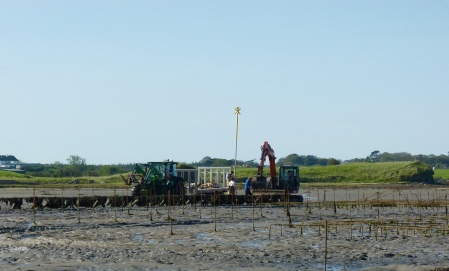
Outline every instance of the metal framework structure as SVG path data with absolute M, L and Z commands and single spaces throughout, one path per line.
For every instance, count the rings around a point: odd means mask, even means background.
M 198 167 L 197 184 L 212 183 L 220 184 L 224 187 L 227 187 L 226 180 L 226 174 L 230 172 L 231 172 L 231 167 Z

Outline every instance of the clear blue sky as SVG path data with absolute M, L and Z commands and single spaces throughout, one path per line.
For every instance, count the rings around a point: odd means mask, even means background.
M 344 160 L 365 157 L 375 150 L 383 152 L 408 152 L 412 154 L 446 154 L 449 150 L 449 1 L 125 1 L 5 1 L 0 1 L 0 107 L 1 111 L 0 154 L 11 154 L 26 162 L 52 163 L 56 161 L 65 162 L 70 155 L 78 155 L 86 159 L 88 164 L 109 164 L 154 161 L 169 159 L 182 162 L 196 162 L 206 157 L 234 159 L 236 120 L 234 107 L 240 106 L 237 160 L 259 159 L 261 145 L 268 140 L 279 159 L 292 153 Z

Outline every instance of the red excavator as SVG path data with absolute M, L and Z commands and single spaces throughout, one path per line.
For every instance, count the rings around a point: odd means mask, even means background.
M 252 187 L 256 192 L 279 192 L 293 194 L 297 193 L 299 190 L 299 166 L 285 165 L 280 166 L 279 175 L 276 174 L 275 153 L 268 142 L 265 141 L 261 148 L 261 156 L 260 163 L 258 167 L 258 171 L 256 177 L 253 178 Z M 264 177 L 263 174 L 264 165 L 267 157 L 268 157 L 270 164 L 270 177 Z

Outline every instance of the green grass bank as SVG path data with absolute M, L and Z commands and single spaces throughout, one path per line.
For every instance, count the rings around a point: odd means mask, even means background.
M 300 179 L 301 183 L 434 183 L 433 176 L 434 172 L 428 164 L 421 162 L 388 162 L 386 163 L 355 163 L 330 166 L 322 166 L 300 167 Z M 257 174 L 257 169 L 247 168 L 238 168 L 236 174 L 238 180 Z M 267 167 L 264 171 L 264 175 L 269 175 L 269 170 Z
M 348 184 L 353 183 L 357 184 L 368 183 L 393 183 L 434 183 L 434 172 L 428 164 L 421 162 L 389 162 L 387 163 L 355 163 L 330 166 L 322 166 L 300 167 L 300 179 L 301 183 L 335 183 Z M 4 171 L 0 171 L 0 186 L 43 185 L 55 186 L 62 185 L 71 184 L 73 179 L 76 179 L 80 186 L 88 186 L 94 183 L 96 187 L 111 187 L 124 185 L 120 175 L 116 175 L 96 177 L 58 178 L 32 177 L 26 175 Z M 236 173 L 238 183 L 242 183 L 248 176 L 255 176 L 257 172 L 257 168 L 237 168 Z M 449 179 L 449 170 L 436 170 L 436 176 L 445 179 Z M 269 175 L 269 168 L 264 168 L 264 175 Z
M 449 169 L 435 169 L 434 172 L 434 178 L 440 178 L 445 180 L 449 180 Z
M 97 187 L 117 187 L 124 186 L 124 183 L 122 179 L 119 174 L 115 175 L 108 176 L 92 177 L 87 176 L 85 177 L 67 177 L 61 178 L 41 177 L 37 177 L 29 176 L 25 174 L 14 173 L 0 170 L 0 187 L 7 187 L 24 186 L 35 185 L 56 187 L 69 184 L 75 184 L 79 186 L 88 187 L 93 184 Z M 72 182 L 76 179 L 76 183 Z

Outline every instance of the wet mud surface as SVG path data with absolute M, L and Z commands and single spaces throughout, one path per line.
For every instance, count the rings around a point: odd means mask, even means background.
M 121 205 L 123 206 L 46 208 L 33 210 L 28 204 L 21 209 L 12 209 L 4 203 L 0 204 L 0 270 L 226 270 L 412 270 L 433 270 L 449 266 L 447 192 L 444 188 L 396 189 L 344 189 L 315 189 L 303 191 L 304 202 L 288 204 L 281 202 L 229 205 L 196 204 L 192 202 L 183 205 L 169 206 L 165 204 L 141 206 Z

